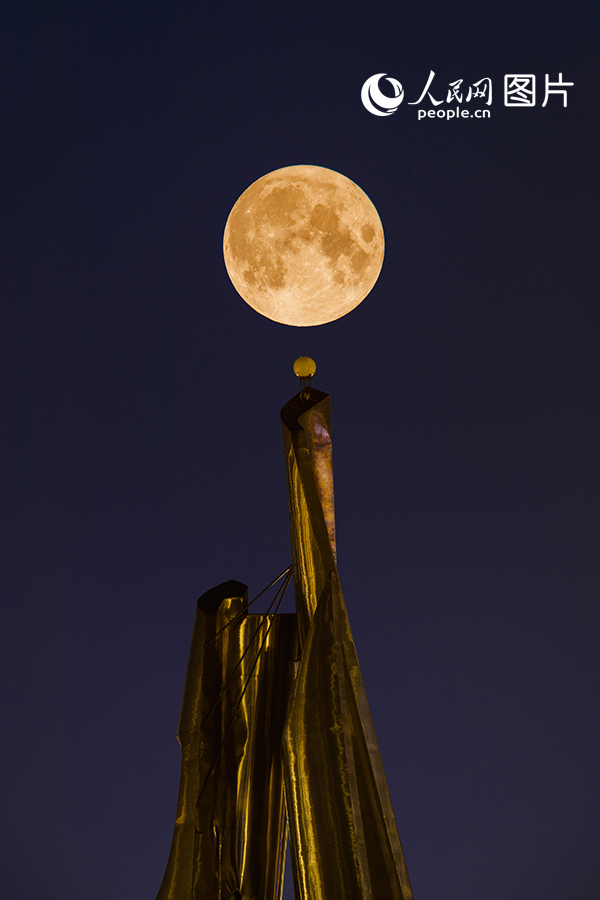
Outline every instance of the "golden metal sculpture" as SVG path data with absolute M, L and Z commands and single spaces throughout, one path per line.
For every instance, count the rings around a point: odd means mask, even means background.
M 283 864 L 289 828 L 296 899 L 301 900 L 414 900 L 337 573 L 329 396 L 312 388 L 307 374 L 301 390 L 281 411 L 291 532 L 296 614 L 248 615 L 246 585 L 229 581 L 202 595 L 198 604 L 178 732 L 182 750 L 182 774 L 173 844 L 158 900 L 280 900 L 283 886 Z
M 247 614 L 247 586 L 231 580 L 203 594 L 198 602 L 177 736 L 182 748 L 182 768 L 175 829 L 167 869 L 156 900 L 214 900 L 218 898 L 277 898 L 281 896 L 283 864 L 287 839 L 280 747 L 296 648 L 296 627 L 294 614 L 254 615 Z

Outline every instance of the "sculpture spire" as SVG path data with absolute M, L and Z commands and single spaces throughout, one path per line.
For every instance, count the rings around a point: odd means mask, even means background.
M 231 580 L 210 590 L 199 598 L 178 734 L 182 749 L 182 775 L 174 837 L 159 900 L 281 900 L 285 851 L 289 831 L 297 900 L 414 900 L 337 572 L 329 396 L 310 385 L 316 367 L 312 359 L 303 356 L 294 364 L 302 389 L 281 410 L 293 562 L 266 615 L 249 614 L 246 585 Z M 279 605 L 293 570 L 296 614 L 279 614 Z

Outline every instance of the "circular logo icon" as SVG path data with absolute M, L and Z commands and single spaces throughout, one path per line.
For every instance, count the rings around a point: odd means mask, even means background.
M 368 78 L 363 85 L 361 91 L 361 99 L 364 106 L 370 113 L 379 116 L 388 116 L 395 112 L 401 103 L 404 97 L 404 91 L 400 82 L 392 77 L 388 77 L 385 73 L 379 73 Z M 392 87 L 394 92 L 394 97 L 389 97 L 383 94 L 379 87 L 379 83 L 380 79 L 385 77 Z

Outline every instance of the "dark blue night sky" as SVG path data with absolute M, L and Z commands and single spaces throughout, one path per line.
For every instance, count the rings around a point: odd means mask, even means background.
M 180 757 L 175 735 L 196 600 L 203 591 L 232 577 L 248 584 L 251 598 L 291 562 L 279 410 L 298 389 L 291 363 L 302 353 L 317 359 L 316 387 L 331 394 L 340 574 L 416 900 L 596 900 L 600 896 L 598 732 L 599 661 L 598 188 L 598 26 L 591 3 L 506 2 L 224 3 L 193 0 L 7 0 L 0 13 L 0 292 L 3 711 L 0 893 L 11 900 L 154 900 L 164 872 L 175 817 Z M 360 185 L 379 210 L 387 241 L 383 271 L 369 298 L 347 317 L 324 326 L 299 330 L 256 315 L 238 296 L 225 273 L 221 244 L 227 214 L 247 185 L 273 169 L 302 162 L 336 169 Z M 493 79 L 491 118 L 419 119 L 415 104 L 432 69 L 434 97 L 444 100 L 450 81 Z M 400 80 L 407 97 L 393 116 L 373 117 L 360 104 L 361 85 L 379 71 Z M 502 85 L 506 73 L 535 73 L 538 92 L 535 108 L 505 108 Z M 556 82 L 559 72 L 574 85 L 542 107 L 545 74 Z

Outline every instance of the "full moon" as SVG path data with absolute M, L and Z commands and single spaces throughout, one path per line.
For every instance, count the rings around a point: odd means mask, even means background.
M 362 302 L 376 282 L 383 262 L 384 240 L 382 225 L 374 205 L 359 187 L 340 173 L 319 166 L 299 165 L 278 169 L 255 181 L 237 200 L 227 220 L 224 235 L 224 259 L 229 276 L 236 290 L 251 307 L 264 316 L 277 322 L 295 326 L 314 326 L 333 321 L 347 314 Z

